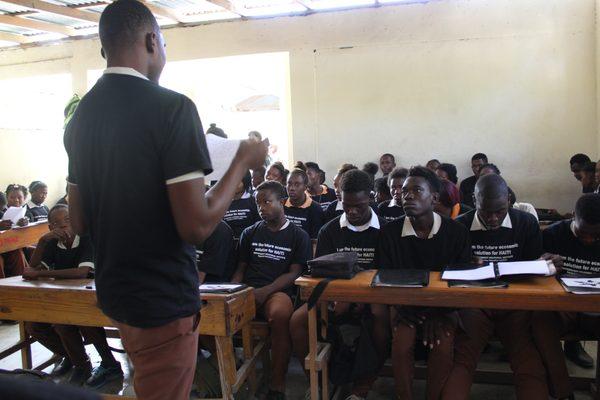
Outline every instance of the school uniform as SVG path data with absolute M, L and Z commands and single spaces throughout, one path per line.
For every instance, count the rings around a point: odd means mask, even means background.
M 559 312 L 534 312 L 532 321 L 534 340 L 538 347 L 548 374 L 548 380 L 552 396 L 558 398 L 564 398 L 573 394 L 573 390 L 567 369 L 564 355 L 560 340 L 565 334 L 575 334 L 600 338 L 600 315 L 593 313 Z M 553 254 L 558 254 L 564 257 L 563 271 L 565 275 L 595 275 L 600 274 L 600 244 L 596 243 L 587 246 L 577 239 L 572 220 L 556 222 L 543 232 L 543 240 L 544 250 Z
M 244 229 L 256 223 L 260 218 L 255 200 L 251 193 L 245 192 L 240 199 L 233 200 L 229 208 L 222 219 L 232 228 L 234 237 L 239 238 Z
M 330 204 L 337 199 L 337 197 L 334 190 L 325 185 L 321 185 L 321 190 L 322 190 L 321 194 L 317 195 L 311 195 L 307 190 L 307 195 L 311 197 L 315 202 L 319 203 L 323 211 L 325 212 Z
M 316 239 L 319 231 L 324 223 L 324 213 L 319 204 L 314 201 L 308 194 L 304 203 L 298 207 L 293 206 L 289 198 L 286 201 L 284 209 L 285 214 L 288 220 L 308 233 L 309 237 L 312 239 Z
M 53 352 L 69 359 L 74 366 L 84 368 L 91 365 L 84 346 L 82 336 L 89 343 L 101 346 L 108 346 L 104 328 L 67 325 L 63 325 L 32 322 L 26 322 L 26 328 L 29 334 Z M 85 267 L 94 268 L 92 245 L 88 237 L 75 236 L 72 245 L 68 248 L 61 242 L 54 240 L 47 243 L 41 260 L 41 265 L 48 270 L 58 270 Z
M 64 141 L 69 158 L 68 182 L 77 186 L 82 201 L 82 209 L 96 253 L 96 292 L 99 306 L 119 329 L 124 346 L 135 367 L 136 394 L 140 397 L 187 399 L 191 390 L 196 362 L 198 335 L 193 334 L 199 321 L 200 299 L 195 247 L 181 239 L 176 227 L 168 197 L 168 185 L 200 178 L 213 172 L 200 118 L 193 102 L 185 96 L 160 86 L 132 68 L 112 67 L 107 69 L 91 90 L 83 97 L 65 130 Z M 129 186 L 135 181 L 136 188 L 123 196 L 116 188 Z M 161 374 L 160 381 L 155 378 L 157 373 Z
M 398 203 L 395 199 L 393 199 L 384 201 L 378 205 L 377 209 L 378 215 L 385 219 L 387 222 L 391 222 L 397 220 L 405 215 L 402 205 Z
M 544 370 L 540 355 L 531 336 L 531 312 L 481 309 L 460 309 L 459 314 L 463 329 L 458 332 L 455 341 L 454 366 L 444 388 L 442 399 L 468 399 L 473 381 L 473 377 L 481 354 L 491 337 L 495 335 L 499 338 L 507 352 L 514 375 L 517 399 L 548 399 L 548 393 Z M 459 222 L 469 229 L 473 256 L 478 257 L 487 262 L 531 261 L 539 258 L 542 253 L 542 238 L 538 223 L 534 216 L 525 212 L 510 208 L 499 229 L 488 230 L 479 219 L 476 209 L 456 218 Z
M 197 263 L 198 271 L 206 273 L 204 283 L 217 282 L 229 282 L 235 270 L 236 252 L 234 237 L 232 228 L 225 222 L 221 221 L 210 236 L 201 245 L 196 247 Z
M 270 284 L 282 275 L 288 273 L 292 264 L 306 265 L 311 256 L 312 248 L 308 234 L 303 230 L 287 220 L 278 232 L 272 232 L 263 220 L 244 230 L 240 239 L 239 254 L 239 261 L 247 264 L 243 279 L 243 282 L 255 288 L 261 288 Z M 257 314 L 268 321 L 271 332 L 271 350 L 272 358 L 271 381 L 276 384 L 283 384 L 291 355 L 291 344 L 289 322 L 294 309 L 291 297 L 296 292 L 293 284 L 281 291 L 273 293 L 257 309 Z
M 409 218 L 405 216 L 384 226 L 381 231 L 380 241 L 376 254 L 376 264 L 382 269 L 423 269 L 439 271 L 449 264 L 469 262 L 471 258 L 471 248 L 467 229 L 459 223 L 433 212 L 433 226 L 427 239 L 418 238 Z M 412 387 L 414 372 L 414 349 L 417 338 L 417 330 L 403 324 L 399 324 L 393 329 L 392 348 L 392 364 L 397 397 L 409 400 L 413 398 Z M 453 364 L 453 355 L 454 329 L 449 335 L 440 339 L 441 342 L 430 351 L 427 372 L 427 386 L 426 397 L 431 400 L 438 399 Z M 447 310 L 438 311 L 457 319 L 455 312 Z
M 474 175 L 464 179 L 460 184 L 459 190 L 460 192 L 461 202 L 473 208 L 475 207 L 473 197 L 475 186 L 478 178 Z
M 27 210 L 26 211 L 26 216 L 29 220 L 29 222 L 37 222 L 43 220 L 47 220 L 48 218 L 49 209 L 45 204 L 38 205 L 30 201 L 26 205 Z

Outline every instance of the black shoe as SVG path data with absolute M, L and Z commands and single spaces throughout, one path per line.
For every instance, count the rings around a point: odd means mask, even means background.
M 271 390 L 270 389 L 266 397 L 267 400 L 286 400 L 286 398 L 285 393 L 277 391 Z
M 107 383 L 113 381 L 123 378 L 123 372 L 120 363 L 117 362 L 114 366 L 106 367 L 101 364 L 97 367 L 93 369 L 91 375 L 85 383 L 85 385 L 92 388 L 97 389 L 101 387 Z
M 58 377 L 64 375 L 70 371 L 72 369 L 73 365 L 70 360 L 66 357 L 64 357 L 53 369 L 50 374 L 50 375 Z
M 579 341 L 566 341 L 564 344 L 564 350 L 566 358 L 574 363 L 579 366 L 586 369 L 590 369 L 594 367 L 594 363 L 593 359 L 585 350 Z
M 81 367 L 74 367 L 72 373 L 67 382 L 72 385 L 77 386 L 81 386 L 90 378 L 91 374 L 91 365 Z

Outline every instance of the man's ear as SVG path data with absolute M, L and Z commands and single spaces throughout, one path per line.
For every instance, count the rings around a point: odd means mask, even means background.
M 435 192 L 433 193 L 432 194 L 432 201 L 434 205 L 438 204 L 439 202 L 439 193 Z
M 156 34 L 153 32 L 145 34 L 145 40 L 146 50 L 150 53 L 154 53 L 155 51 L 154 49 L 157 38 Z
M 100 52 L 103 59 L 106 59 L 106 56 L 103 48 L 101 48 Z

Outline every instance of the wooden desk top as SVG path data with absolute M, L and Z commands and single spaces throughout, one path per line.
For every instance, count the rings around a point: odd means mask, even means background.
M 25 281 L 19 276 L 0 279 L 0 319 L 5 319 L 92 326 L 113 326 L 112 321 L 98 309 L 94 281 L 90 279 L 68 280 L 47 280 Z M 201 298 L 203 304 L 201 314 L 200 333 L 215 336 L 227 336 L 238 331 L 243 324 L 252 320 L 255 315 L 254 293 L 252 288 L 247 288 L 238 292 L 227 294 L 202 293 Z
M 335 280 L 329 284 L 320 298 L 329 301 L 362 302 L 366 303 L 442 307 L 534 310 L 600 312 L 600 296 L 594 295 L 575 295 L 565 291 L 555 277 L 532 277 L 509 283 L 509 288 L 449 288 L 446 281 L 441 281 L 439 272 L 431 272 L 429 286 L 424 288 L 371 288 L 370 284 L 376 271 L 371 270 L 361 272 L 351 280 Z M 306 300 L 320 279 L 307 277 L 300 277 L 295 282 L 300 288 L 302 299 Z
M 0 254 L 33 245 L 38 243 L 40 237 L 49 231 L 48 222 L 44 222 L 29 226 L 16 228 L 15 228 L 4 231 L 0 231 Z

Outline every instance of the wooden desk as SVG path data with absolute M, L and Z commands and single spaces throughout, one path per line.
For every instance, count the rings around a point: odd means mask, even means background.
M 259 343 L 255 348 L 252 339 L 250 323 L 255 318 L 255 303 L 253 289 L 249 288 L 232 294 L 201 294 L 202 303 L 201 320 L 198 333 L 215 337 L 220 374 L 223 399 L 233 399 L 233 395 L 248 378 L 252 386 L 256 386 L 254 372 L 256 361 L 265 348 L 263 343 Z M 0 280 L 0 319 L 105 327 L 115 326 L 111 320 L 98 309 L 94 284 L 92 280 L 25 281 L 20 277 L 12 277 Z M 232 336 L 241 330 L 244 350 L 245 362 L 240 368 L 236 369 Z
M 429 286 L 425 288 L 371 288 L 370 284 L 376 271 L 362 271 L 352 280 L 336 280 L 330 283 L 320 297 L 322 316 L 326 316 L 327 302 L 334 301 L 397 305 L 463 308 L 474 308 L 559 311 L 600 312 L 600 304 L 599 297 L 590 295 L 575 295 L 566 292 L 554 277 L 534 277 L 511 283 L 508 289 L 475 288 L 448 288 L 447 283 L 441 280 L 439 272 L 431 272 Z M 311 392 L 311 399 L 318 400 L 318 371 L 323 369 L 324 379 L 327 372 L 325 359 L 319 354 L 324 345 L 317 342 L 317 307 L 309 311 L 309 342 L 310 350 L 306 360 L 306 368 L 310 370 Z M 300 297 L 306 300 L 320 279 L 300 276 L 295 282 L 300 288 Z M 322 398 L 328 398 L 327 384 L 323 384 Z
M 4 231 L 0 231 L 0 253 L 4 253 L 37 244 L 41 236 L 48 232 L 48 222 L 45 222 L 21 228 L 15 228 Z

